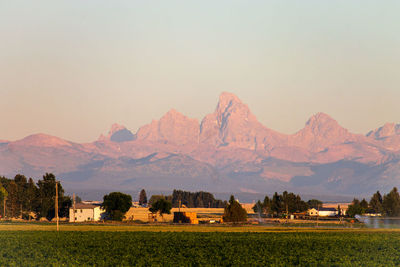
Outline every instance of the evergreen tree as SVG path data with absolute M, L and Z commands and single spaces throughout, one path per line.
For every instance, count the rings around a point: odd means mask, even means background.
M 258 213 L 260 215 L 264 213 L 264 209 L 263 204 L 259 199 L 254 205 L 252 208 L 254 212 L 254 213 Z
M 369 208 L 368 202 L 364 199 L 362 199 L 361 203 L 360 201 L 361 214 L 363 214 L 367 212 Z
M 54 174 L 50 173 L 46 173 L 43 177 L 43 179 L 38 181 L 37 186 L 38 184 L 38 204 L 36 208 L 36 211 L 39 217 L 45 217 L 49 220 L 55 217 L 55 204 L 56 178 Z M 58 183 L 58 206 L 61 207 L 63 206 L 64 196 L 64 191 L 60 183 Z
M 26 205 L 25 203 L 26 210 L 28 214 L 28 218 L 30 219 L 30 213 L 34 210 L 35 210 L 38 204 L 37 202 L 38 194 L 38 190 L 32 178 L 29 178 L 27 185 L 25 195 L 26 193 Z
M 144 189 L 143 188 L 140 192 L 139 199 L 139 205 L 147 205 L 147 197 L 146 193 Z
M 237 202 L 232 194 L 231 196 L 228 205 L 226 206 L 224 210 L 223 221 L 226 222 L 242 222 L 247 221 L 247 214 L 246 210 L 242 207 L 238 201 Z
M 390 192 L 390 193 L 384 196 L 383 201 L 383 208 L 386 215 L 391 216 L 399 216 L 400 214 L 400 196 L 396 187 L 394 187 Z
M 7 216 L 8 217 L 14 218 L 22 216 L 22 218 L 30 219 L 31 212 L 35 212 L 38 218 L 43 217 L 50 219 L 55 216 L 55 191 L 56 179 L 53 174 L 46 173 L 43 177 L 43 180 L 38 181 L 37 186 L 34 182 L 32 178 L 27 179 L 24 175 L 19 174 L 14 177 L 14 179 L 9 179 L 5 177 L 0 177 L 0 187 L 3 187 L 8 195 L 6 204 Z M 64 196 L 64 191 L 60 183 L 58 181 L 59 205 L 59 213 L 63 217 L 67 217 L 69 206 L 71 206 L 71 199 Z M 3 209 L 3 201 L 0 205 Z
M 27 201 L 26 196 L 27 183 L 27 179 L 24 175 L 18 174 L 14 177 L 14 181 L 17 186 L 16 193 L 17 199 L 17 203 L 16 203 L 18 211 L 17 214 L 22 217 L 23 213 L 24 209 L 25 211 L 27 207 L 26 206 Z
M 263 204 L 264 212 L 266 214 L 270 214 L 272 213 L 271 208 L 271 202 L 270 198 L 266 195 L 262 204 Z
M 7 192 L 8 190 L 8 195 L 6 205 L 7 213 L 7 217 L 15 218 L 19 216 L 19 213 L 20 209 L 18 208 L 19 204 L 18 199 L 18 187 L 14 180 L 12 180 L 8 185 Z
M 282 211 L 282 207 L 283 205 L 281 197 L 277 192 L 275 192 L 272 198 L 271 203 L 271 210 L 274 216 L 275 215 L 279 215 Z
M 226 206 L 226 201 L 219 200 L 214 198 L 213 194 L 206 192 L 201 191 L 199 192 L 191 192 L 179 190 L 173 190 L 173 191 L 171 200 L 173 207 L 178 207 L 180 203 L 185 206 L 189 208 L 222 208 Z
M 377 191 L 371 198 L 369 204 L 370 208 L 370 212 L 373 213 L 383 213 L 383 200 L 381 195 L 379 191 Z

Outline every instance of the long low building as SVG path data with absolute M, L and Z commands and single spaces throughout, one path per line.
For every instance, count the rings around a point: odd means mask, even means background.
M 338 215 L 338 213 L 337 209 L 333 208 L 328 208 L 322 207 L 318 209 L 312 208 L 308 210 L 308 215 L 311 216 L 318 216 L 327 217 L 334 216 Z
M 76 222 L 95 221 L 99 221 L 104 219 L 106 214 L 104 210 L 98 205 L 86 204 L 81 203 L 77 203 L 74 210 L 72 207 L 69 210 L 69 222 Z

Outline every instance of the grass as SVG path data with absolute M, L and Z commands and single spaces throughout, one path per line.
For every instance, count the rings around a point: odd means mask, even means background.
M 107 231 L 116 232 L 120 231 L 135 232 L 145 231 L 152 232 L 322 232 L 326 231 L 353 232 L 386 232 L 388 231 L 400 233 L 400 229 L 370 229 L 363 227 L 349 228 L 345 228 L 335 225 L 326 225 L 318 227 L 314 227 L 309 225 L 290 225 L 286 226 L 256 225 L 227 225 L 223 224 L 201 225 L 183 225 L 161 224 L 115 224 L 76 224 L 62 223 L 60 226 L 60 231 Z M 57 226 L 53 223 L 31 222 L 29 223 L 21 222 L 0 222 L 0 231 L 55 231 Z

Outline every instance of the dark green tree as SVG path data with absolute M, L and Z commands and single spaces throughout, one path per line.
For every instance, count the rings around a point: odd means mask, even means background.
M 264 206 L 263 204 L 259 199 L 254 205 L 252 208 L 254 212 L 254 213 L 258 213 L 261 217 L 261 213 L 262 215 L 264 212 Z
M 140 192 L 139 197 L 139 205 L 147 205 L 147 197 L 146 192 L 143 188 Z
M 399 216 L 400 214 L 400 196 L 396 187 L 395 187 L 388 193 L 390 194 L 385 195 L 383 199 L 383 205 L 384 213 L 388 216 Z
M 19 210 L 18 191 L 18 186 L 13 179 L 8 185 L 7 189 L 8 195 L 6 205 L 7 213 L 7 217 L 14 218 L 18 217 L 19 216 L 20 208 Z
M 360 206 L 362 211 L 362 215 L 363 214 L 367 212 L 369 208 L 369 204 L 368 203 L 365 199 L 364 197 L 360 203 Z
M 266 214 L 270 214 L 272 213 L 271 208 L 271 202 L 270 198 L 266 195 L 262 204 L 263 204 L 264 213 Z
M 164 198 L 159 198 L 158 200 L 153 203 L 149 209 L 150 212 L 153 213 L 159 213 L 162 218 L 163 218 L 163 214 L 170 214 L 171 212 L 172 207 L 172 203 Z
M 8 195 L 8 193 L 4 187 L 3 187 L 1 183 L 0 184 L 0 210 L 1 208 L 0 212 L 2 215 L 2 217 L 5 217 L 4 210 L 4 199 L 6 199 Z
M 55 201 L 56 185 L 56 181 L 58 184 L 58 206 L 61 208 L 64 200 L 64 191 L 61 184 L 57 182 L 54 174 L 50 173 L 46 173 L 43 177 L 43 179 L 38 181 L 37 186 L 38 184 L 38 198 L 37 213 L 39 217 L 45 217 L 50 221 L 55 215 Z
M 307 210 L 308 206 L 304 201 L 302 201 L 300 196 L 290 192 L 284 191 L 281 198 L 283 204 L 282 211 L 286 213 L 287 212 L 289 213 L 302 212 Z
M 27 201 L 26 195 L 27 183 L 27 179 L 24 175 L 18 174 L 14 177 L 14 182 L 15 182 L 17 186 L 16 193 L 17 201 L 17 205 L 18 213 L 17 211 L 18 216 L 22 216 L 23 215 L 23 211 L 27 209 L 26 205 Z
M 352 202 L 353 203 L 349 205 L 347 211 L 347 215 L 351 217 L 354 217 L 356 215 L 361 215 L 366 211 L 361 207 L 360 202 L 358 199 L 354 198 Z
M 178 207 L 180 203 L 185 206 L 189 208 L 224 208 L 226 205 L 226 201 L 219 200 L 214 198 L 213 194 L 206 192 L 201 191 L 199 192 L 191 192 L 179 190 L 174 189 L 172 194 L 172 198 L 171 200 L 173 207 Z
M 149 205 L 151 206 L 160 199 L 163 199 L 161 198 L 168 200 L 169 198 L 169 196 L 159 195 L 152 195 L 150 198 L 150 200 L 148 202 Z
M 69 208 L 72 207 L 72 198 L 69 196 L 63 196 L 61 200 L 61 206 L 59 206 L 59 216 L 62 218 L 68 218 L 69 216 Z
M 9 179 L 5 177 L 0 177 L 0 184 L 4 187 L 8 194 L 7 207 L 7 217 L 20 217 L 22 214 L 22 218 L 27 219 L 31 219 L 31 212 L 35 212 L 38 218 L 45 217 L 50 220 L 55 216 L 55 191 L 56 179 L 53 174 L 46 173 L 43 177 L 43 180 L 38 181 L 37 186 L 34 182 L 32 178 L 27 179 L 24 175 L 19 174 L 14 177 L 14 179 Z M 64 191 L 59 181 L 57 182 L 58 186 L 59 200 L 59 214 L 62 218 L 68 216 L 68 211 L 70 204 L 70 198 L 64 196 Z
M 371 198 L 369 204 L 370 209 L 370 213 L 383 213 L 383 199 L 379 191 L 377 191 Z
M 102 206 L 109 215 L 112 220 L 114 220 L 121 221 L 124 217 L 125 213 L 129 210 L 132 205 L 132 197 L 129 195 L 119 192 L 113 192 L 109 194 L 104 196 Z
M 279 215 L 282 211 L 283 205 L 281 197 L 277 192 L 275 192 L 272 198 L 271 203 L 271 210 L 273 215 Z
M 232 194 L 227 205 L 224 210 L 223 221 L 226 222 L 234 222 L 234 223 L 247 221 L 247 214 L 246 210 L 242 207 L 238 201 L 237 202 Z
M 318 207 L 322 207 L 322 203 L 323 205 L 322 201 L 315 199 L 311 199 L 307 201 L 307 204 L 309 208 L 313 208 L 318 209 Z
M 30 217 L 31 212 L 37 209 L 38 201 L 38 190 L 32 178 L 29 178 L 27 185 L 25 195 L 26 193 L 26 202 L 25 204 L 26 210 L 28 214 L 28 219 L 31 219 L 31 215 Z

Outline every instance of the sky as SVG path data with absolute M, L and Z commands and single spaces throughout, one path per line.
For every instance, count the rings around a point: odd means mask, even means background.
M 352 132 L 364 134 L 388 122 L 400 123 L 400 1 L 339 0 L 335 1 L 308 0 L 288 1 L 229 0 L 177 1 L 118 1 L 100 0 L 36 1 L 0 0 L 0 139 L 16 140 L 35 133 L 46 133 L 77 142 L 88 142 L 96 140 L 100 134 L 108 132 L 112 123 L 121 123 L 134 132 L 141 126 L 159 118 L 172 108 L 199 120 L 215 110 L 220 92 L 227 91 L 236 94 L 266 127 L 291 135 L 302 128 L 310 116 L 318 112 L 327 113 Z

